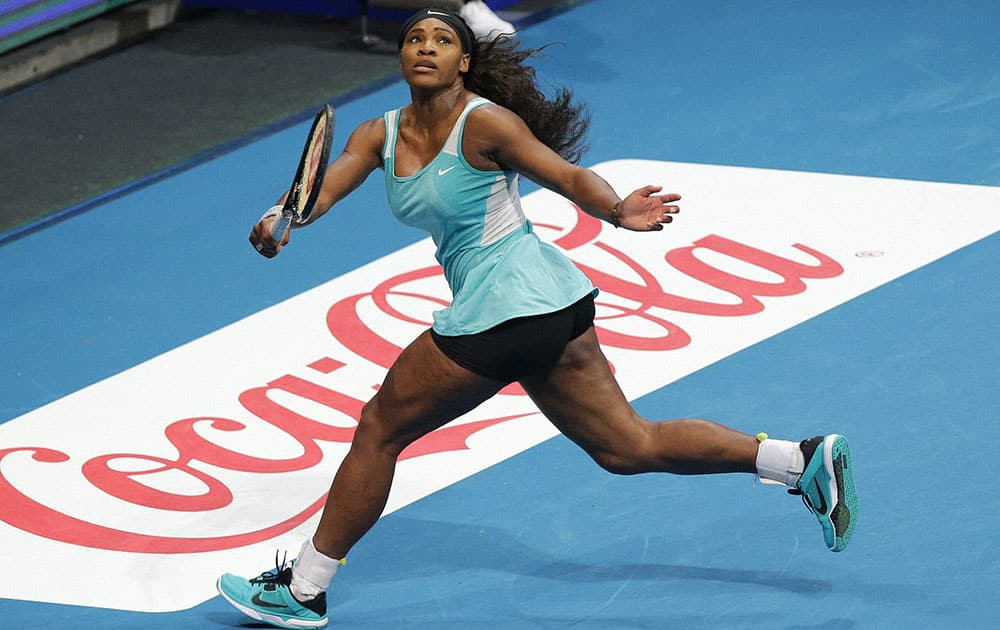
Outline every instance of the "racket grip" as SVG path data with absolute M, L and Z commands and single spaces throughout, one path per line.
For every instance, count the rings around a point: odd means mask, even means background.
M 289 228 L 291 220 L 291 216 L 281 216 L 275 223 L 272 230 L 272 239 L 279 245 L 285 236 Z

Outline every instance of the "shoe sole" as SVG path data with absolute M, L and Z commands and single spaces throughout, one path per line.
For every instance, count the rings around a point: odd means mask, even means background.
M 252 619 L 283 628 L 297 629 L 302 628 L 324 628 L 328 623 L 327 619 L 315 621 L 288 619 L 275 615 L 270 615 L 244 605 L 236 601 L 226 594 L 221 585 L 222 577 L 218 577 L 216 586 L 219 593 L 228 603 L 241 612 Z
M 830 480 L 829 487 L 833 508 L 830 512 L 829 519 L 834 529 L 834 545 L 831 550 L 838 553 L 846 548 L 852 538 L 857 521 L 858 503 L 854 482 L 850 448 L 845 437 L 838 435 L 830 435 L 824 442 L 824 468 Z

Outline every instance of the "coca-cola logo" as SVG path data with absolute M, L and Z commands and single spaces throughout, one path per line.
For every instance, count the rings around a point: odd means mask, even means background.
M 248 426 L 238 419 L 210 415 L 163 419 L 162 438 L 177 455 L 173 457 L 137 452 L 110 452 L 78 462 L 79 477 L 89 486 L 130 507 L 177 513 L 206 513 L 227 508 L 234 500 L 234 491 L 214 470 L 279 476 L 316 467 L 324 460 L 324 444 L 350 444 L 365 399 L 287 372 L 277 375 L 265 384 L 246 388 L 238 396 L 238 406 L 297 443 L 301 452 L 291 457 L 265 456 L 228 447 L 205 436 L 243 432 Z M 806 291 L 806 279 L 834 278 L 844 271 L 835 259 L 802 244 L 793 244 L 798 259 L 812 259 L 807 264 L 713 233 L 663 253 L 661 264 L 727 297 L 724 301 L 698 299 L 671 292 L 661 284 L 659 270 L 648 268 L 602 238 L 603 223 L 577 210 L 574 224 L 567 229 L 538 223 L 537 228 L 561 230 L 554 243 L 568 253 L 601 290 L 596 329 L 605 347 L 658 352 L 681 349 L 693 341 L 690 333 L 663 313 L 670 312 L 717 318 L 753 315 L 766 309 L 762 299 L 792 296 Z M 46 465 L 72 463 L 72 457 L 60 449 L 37 445 L 0 448 L 0 519 L 26 532 L 60 542 L 106 550 L 167 554 L 218 551 L 265 541 L 292 530 L 322 509 L 324 494 L 277 520 L 245 531 L 216 536 L 171 536 L 106 525 L 70 515 L 19 489 L 2 468 L 16 456 L 19 466 L 32 466 L 43 476 Z M 379 328 L 368 324 L 359 312 L 361 302 L 374 304 L 382 315 L 409 324 L 429 324 L 393 306 L 393 297 L 427 301 L 436 308 L 445 304 L 440 297 L 413 290 L 416 281 L 441 276 L 439 266 L 402 270 L 369 289 L 335 300 L 326 311 L 326 329 L 348 354 L 312 360 L 304 366 L 313 373 L 330 375 L 360 360 L 388 369 L 402 348 Z M 401 461 L 465 449 L 469 437 L 485 429 L 505 424 L 526 414 L 502 414 L 495 417 L 442 427 L 417 441 L 402 453 Z M 706 253 L 755 267 L 780 281 L 753 279 L 707 262 Z M 333 425 L 284 402 L 289 395 L 340 414 L 346 421 Z M 147 481 L 166 473 L 189 480 L 184 492 Z M 645 322 L 640 332 L 609 324 L 626 316 Z M 590 262 L 603 256 L 629 273 L 612 273 L 608 267 Z M 524 396 L 517 384 L 505 388 L 499 396 Z

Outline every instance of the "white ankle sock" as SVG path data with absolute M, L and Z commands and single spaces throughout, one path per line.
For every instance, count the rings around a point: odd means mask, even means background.
M 300 601 L 307 601 L 327 590 L 342 561 L 327 556 L 317 551 L 310 537 L 303 545 L 299 555 L 292 568 L 292 577 L 290 585 L 290 589 L 294 597 Z
M 761 441 L 758 450 L 756 465 L 758 476 L 763 480 L 781 483 L 794 488 L 804 469 L 804 458 L 798 443 L 784 440 L 768 439 Z

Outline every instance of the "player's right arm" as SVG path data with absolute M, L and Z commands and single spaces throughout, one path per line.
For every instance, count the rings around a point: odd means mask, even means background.
M 373 171 L 381 166 L 381 153 L 385 140 L 385 126 L 384 121 L 381 117 L 363 122 L 354 131 L 348 140 L 342 153 L 328 165 L 318 199 L 308 220 L 299 226 L 308 225 L 321 217 L 334 205 L 359 187 Z
M 381 166 L 381 153 L 385 140 L 385 126 L 382 117 L 365 121 L 356 128 L 348 140 L 342 153 L 334 160 L 327 167 L 318 199 L 308 220 L 301 224 L 292 223 L 291 227 L 295 228 L 310 224 L 328 212 L 330 208 L 360 186 L 373 171 Z M 270 216 L 266 213 L 252 229 L 250 240 L 255 247 L 260 244 L 259 252 L 266 257 L 274 257 L 288 241 L 289 231 L 281 243 L 275 243 L 271 237 L 273 224 L 277 218 L 277 214 Z M 287 192 L 276 202 L 279 206 L 284 203 Z

